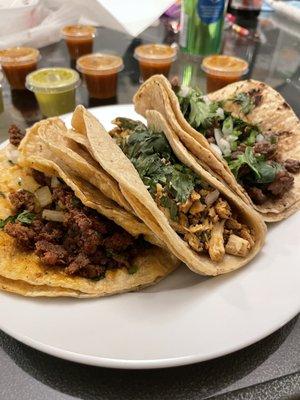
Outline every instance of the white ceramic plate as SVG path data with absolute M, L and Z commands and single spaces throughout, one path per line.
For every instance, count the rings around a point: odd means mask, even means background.
M 300 270 L 299 266 L 300 250 L 300 212 L 287 220 L 271 226 L 268 235 L 266 244 L 259 256 L 246 267 L 231 274 L 214 278 L 203 278 L 182 267 L 159 284 L 137 293 L 131 293 L 99 299 L 86 300 L 66 299 L 31 299 L 0 292 L 0 328 L 11 336 L 32 347 L 50 354 L 76 362 L 100 366 L 122 368 L 154 368 L 183 365 L 215 358 L 242 348 L 261 339 L 282 326 L 300 311 Z M 137 117 L 131 105 L 96 108 L 91 110 L 109 129 L 111 119 L 117 116 Z M 70 117 L 64 118 L 69 123 Z

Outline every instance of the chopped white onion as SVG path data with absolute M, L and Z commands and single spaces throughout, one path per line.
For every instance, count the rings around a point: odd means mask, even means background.
M 217 107 L 216 114 L 216 115 L 220 117 L 222 119 L 224 119 L 225 115 L 224 117 L 224 111 L 223 109 L 219 107 L 218 109 Z
M 220 146 L 220 141 L 222 137 L 222 135 L 220 129 L 216 128 L 214 128 L 214 135 L 217 145 Z
M 51 179 L 51 187 L 54 188 L 59 186 L 60 185 L 60 181 L 59 180 L 56 176 L 52 176 Z
M 179 96 L 183 97 L 187 97 L 189 94 L 191 89 L 187 86 L 181 86 L 179 91 L 178 94 Z
M 205 202 L 208 207 L 210 207 L 218 198 L 220 193 L 219 192 L 216 188 L 214 191 L 208 193 L 205 197 Z
M 6 155 L 9 161 L 10 161 L 14 164 L 17 164 L 20 154 L 20 153 L 16 147 L 11 144 L 10 144 L 6 146 Z
M 231 152 L 231 147 L 229 142 L 223 138 L 221 138 L 220 141 L 220 148 L 222 152 L 225 157 L 230 156 Z
M 217 144 L 221 151 L 224 156 L 229 156 L 231 153 L 231 147 L 229 142 L 223 138 L 221 133 L 220 129 L 216 128 L 214 128 L 214 134 Z
M 256 137 L 256 142 L 261 142 L 265 140 L 264 136 L 262 134 L 258 134 Z
M 210 147 L 220 156 L 222 156 L 222 152 L 218 146 L 214 143 L 210 143 Z
M 64 212 L 62 211 L 58 211 L 54 210 L 44 209 L 42 213 L 42 218 L 49 221 L 62 222 L 64 221 Z
M 38 200 L 41 207 L 43 208 L 48 205 L 52 203 L 52 195 L 50 190 L 48 186 L 45 186 L 41 187 L 35 191 L 35 195 Z
M 209 96 L 202 96 L 202 98 L 205 104 L 206 103 L 208 106 L 211 102 L 211 100 L 207 97 Z

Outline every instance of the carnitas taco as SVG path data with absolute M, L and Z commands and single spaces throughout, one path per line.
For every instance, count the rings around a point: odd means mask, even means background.
M 96 297 L 136 290 L 154 283 L 166 276 L 178 266 L 179 262 L 167 250 L 149 243 L 145 239 L 159 242 L 142 221 L 116 203 L 116 198 L 128 205 L 123 195 L 117 193 L 116 185 L 111 185 L 115 188 L 114 200 L 108 197 L 95 186 L 80 175 L 80 168 L 75 171 L 55 153 L 51 149 L 46 140 L 53 132 L 54 138 L 60 131 L 63 136 L 66 129 L 60 120 L 53 119 L 39 123 L 30 129 L 19 146 L 21 135 L 16 128 L 11 129 L 11 143 L 0 154 L 0 289 L 28 296 L 45 296 Z M 109 188 L 113 181 L 109 177 L 108 181 L 100 184 Z M 67 148 L 62 148 L 68 154 Z
M 111 175 L 118 183 L 121 191 L 139 218 L 144 221 L 158 238 L 163 241 L 173 254 L 187 264 L 190 269 L 197 273 L 207 275 L 217 275 L 234 270 L 249 262 L 260 250 L 264 241 L 266 230 L 263 221 L 255 211 L 245 204 L 223 184 L 200 166 L 194 157 L 181 143 L 161 114 L 155 111 L 146 112 L 148 127 L 139 121 L 135 121 L 125 118 L 115 118 L 116 127 L 109 134 L 94 116 L 79 105 L 73 115 L 73 127 L 82 135 L 77 139 L 91 150 L 93 156 L 105 171 Z
M 219 91 L 204 96 L 197 90 L 185 87 L 172 87 L 167 79 L 157 75 L 145 82 L 134 97 L 136 111 L 143 115 L 151 108 L 163 114 L 187 149 L 193 153 L 202 166 L 220 180 L 224 182 L 247 203 L 252 205 L 262 216 L 265 221 L 274 222 L 287 217 L 300 208 L 300 123 L 296 115 L 280 94 L 264 83 L 252 80 L 238 82 L 227 86 Z

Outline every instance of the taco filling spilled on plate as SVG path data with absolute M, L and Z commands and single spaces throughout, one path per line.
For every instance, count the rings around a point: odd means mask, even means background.
M 254 244 L 254 236 L 248 227 L 240 221 L 238 216 L 218 190 L 211 186 L 197 175 L 188 167 L 178 160 L 164 134 L 160 132 L 153 131 L 140 122 L 124 118 L 118 118 L 113 122 L 118 126 L 109 133 L 115 138 L 118 144 L 135 167 L 148 190 L 159 208 L 167 217 L 175 231 L 181 236 L 191 249 L 198 253 L 208 253 L 212 261 L 221 262 L 226 253 L 242 257 L 246 257 Z
M 199 91 L 188 87 L 176 87 L 175 91 L 184 117 L 192 127 L 205 136 L 213 149 L 226 160 L 230 169 L 240 184 L 244 187 L 254 203 L 260 205 L 271 199 L 279 199 L 294 186 L 294 174 L 300 172 L 300 161 L 292 158 L 283 159 L 277 154 L 278 135 L 272 131 L 265 132 L 261 131 L 258 126 L 248 123 L 224 110 L 223 106 L 225 102 L 231 102 L 239 105 L 244 115 L 250 114 L 262 99 L 258 91 L 254 90 L 250 93 L 240 92 L 228 99 L 221 101 L 213 101 Z

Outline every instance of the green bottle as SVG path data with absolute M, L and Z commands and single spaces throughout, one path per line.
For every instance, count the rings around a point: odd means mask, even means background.
M 180 43 L 182 51 L 192 55 L 199 55 L 203 56 L 212 54 L 219 53 L 221 49 L 221 42 L 224 18 L 227 2 L 226 0 L 182 0 L 181 22 Z

